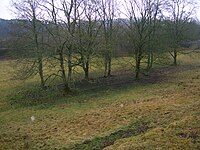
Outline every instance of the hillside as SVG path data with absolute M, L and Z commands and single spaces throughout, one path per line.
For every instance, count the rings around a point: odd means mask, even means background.
M 7 38 L 10 36 L 11 29 L 11 25 L 10 27 L 11 23 L 13 23 L 13 20 L 5 20 L 0 18 L 0 39 Z
M 118 80 L 111 80 L 112 84 L 118 84 L 121 86 L 113 86 L 109 84 L 102 88 L 98 89 L 94 89 L 77 93 L 73 96 L 60 96 L 51 94 L 44 99 L 37 97 L 34 99 L 22 99 L 20 89 L 22 85 L 27 87 L 33 84 L 35 79 L 24 82 L 13 80 L 7 74 L 13 72 L 9 65 L 11 61 L 0 61 L 1 70 L 0 77 L 1 88 L 0 93 L 1 96 L 0 101 L 0 148 L 5 150 L 8 149 L 71 149 L 77 150 L 104 149 L 111 150 L 122 149 L 147 150 L 152 149 L 199 150 L 200 146 L 200 97 L 199 93 L 200 89 L 200 56 L 198 52 L 190 55 L 183 55 L 179 56 L 179 67 L 168 66 L 161 68 L 152 70 L 152 75 L 157 77 L 147 77 L 141 81 L 130 80 L 128 84 L 122 83 L 125 78 Z M 37 96 L 33 93 L 25 93 L 31 96 Z M 35 120 L 31 121 L 31 116 L 35 116 Z M 110 78 L 117 79 L 117 75 Z M 124 76 L 127 73 L 123 72 Z

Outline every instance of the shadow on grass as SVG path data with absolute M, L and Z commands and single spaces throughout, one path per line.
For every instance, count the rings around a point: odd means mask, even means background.
M 69 94 L 70 93 L 67 94 L 63 91 L 56 88 L 57 87 L 52 87 L 45 90 L 44 90 L 40 88 L 36 85 L 35 86 L 31 85 L 27 85 L 20 89 L 20 88 L 16 89 L 8 96 L 10 101 L 10 103 L 13 108 L 22 107 L 31 107 L 35 106 L 39 108 L 48 108 L 61 103 L 69 103 L 73 102 L 78 103 L 84 103 L 84 100 L 94 98 L 95 100 L 101 97 L 103 98 L 113 94 L 113 92 L 117 92 L 117 93 L 125 91 L 130 88 L 134 90 L 135 89 L 140 88 L 144 86 L 149 84 L 156 83 L 158 78 L 152 80 L 151 76 L 145 76 L 140 80 L 135 80 L 134 75 L 131 73 L 127 73 L 129 74 L 125 74 L 118 76 L 112 76 L 108 78 L 98 78 L 92 81 L 85 81 L 85 80 L 77 82 L 76 85 L 77 89 L 73 90 L 73 92 Z
M 52 87 L 45 90 L 37 87 L 39 86 L 27 85 L 20 89 L 15 89 L 12 94 L 9 95 L 8 98 L 12 107 L 31 107 L 36 106 L 40 108 L 48 108 L 60 103 L 68 103 L 72 102 L 79 103 L 83 103 L 85 99 L 89 99 L 93 98 L 97 99 L 100 97 L 105 97 L 113 94 L 112 90 L 113 91 L 119 93 L 125 91 L 129 88 L 133 89 L 132 90 L 144 87 L 152 84 L 156 84 L 162 82 L 164 83 L 168 74 L 187 69 L 195 69 L 190 66 L 183 66 L 177 70 L 177 67 L 165 67 L 152 70 L 149 75 L 143 74 L 140 80 L 135 80 L 133 72 L 124 73 L 120 75 L 114 75 L 108 78 L 102 78 L 102 77 L 87 81 L 83 80 L 75 83 L 76 88 L 71 94 L 67 94 L 61 90 L 59 90 L 55 87 Z
M 79 89 L 81 90 L 76 89 L 71 92 L 73 93 L 67 94 L 61 90 L 59 90 L 55 88 L 49 88 L 46 90 L 36 87 L 30 87 L 18 89 L 16 89 L 10 94 L 7 97 L 12 108 L 36 107 L 40 109 L 44 109 L 48 108 L 53 107 L 56 105 L 64 103 L 66 104 L 75 103 L 79 104 L 87 102 L 85 100 L 89 101 L 90 100 L 97 100 L 100 98 L 108 97 L 113 95 L 113 91 L 115 94 L 117 90 L 121 92 L 125 91 L 129 88 L 135 88 L 138 86 L 131 86 L 131 84 L 125 86 L 113 89 L 112 87 L 104 86 L 98 87 L 98 88 L 83 90 Z

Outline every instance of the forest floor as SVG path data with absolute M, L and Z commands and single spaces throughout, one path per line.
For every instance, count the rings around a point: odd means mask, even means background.
M 131 149 L 136 150 L 144 149 L 149 150 L 159 149 L 166 150 L 170 149 L 183 150 L 200 150 L 200 54 L 197 53 L 189 55 L 182 55 L 178 57 L 179 61 L 179 65 L 175 67 L 173 66 L 156 67 L 147 75 L 142 75 L 140 80 L 134 80 L 134 72 L 122 70 L 114 71 L 110 78 L 100 78 L 92 79 L 88 82 L 82 80 L 75 86 L 79 87 L 79 91 L 73 95 L 52 95 L 42 98 L 31 92 L 27 92 L 25 97 L 22 96 L 24 92 L 17 92 L 22 86 L 30 86 L 31 82 L 12 81 L 8 75 L 10 68 L 8 67 L 9 61 L 0 61 L 1 70 L 0 75 L 0 96 L 0 149 L 4 150 L 9 149 L 72 149 L 77 150 L 88 149 L 127 150 Z M 35 121 L 31 121 L 31 116 L 35 116 Z M 33 97 L 26 98 L 31 95 Z

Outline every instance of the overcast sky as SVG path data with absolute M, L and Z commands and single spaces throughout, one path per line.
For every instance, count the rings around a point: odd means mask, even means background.
M 11 3 L 10 1 L 12 0 L 0 0 L 0 18 L 5 19 L 13 19 L 17 16 L 11 11 L 12 7 L 11 9 Z M 199 20 L 200 20 L 200 6 L 197 10 L 196 15 Z M 196 1 L 200 3 L 200 1 L 198 0 L 196 0 Z M 122 0 L 117 0 L 120 1 L 124 1 Z M 190 0 L 192 1 L 194 0 Z
M 0 0 L 0 18 L 7 19 L 11 19 L 15 17 L 12 17 L 12 16 L 9 11 L 8 8 L 9 10 L 9 1 L 11 0 Z

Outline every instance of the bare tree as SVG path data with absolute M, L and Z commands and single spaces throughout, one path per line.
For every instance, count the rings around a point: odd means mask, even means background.
M 160 14 L 162 18 L 161 11 L 161 7 L 162 5 L 161 0 L 150 0 L 148 1 L 147 2 L 147 9 L 148 16 L 147 16 L 148 32 L 149 33 L 148 36 L 147 55 L 147 71 L 148 71 L 152 68 L 154 59 L 154 49 L 156 49 L 156 44 L 157 46 L 156 39 L 156 33 L 158 26 L 159 19 L 158 17 Z
M 92 0 L 87 0 L 83 1 L 83 9 L 82 7 L 83 13 L 83 17 L 81 18 L 79 14 L 78 27 L 78 36 L 79 44 L 78 53 L 80 56 L 79 61 L 78 61 L 80 66 L 82 67 L 85 73 L 85 79 L 88 80 L 89 78 L 89 67 L 92 56 L 94 56 L 96 51 L 94 50 L 96 49 L 98 44 L 97 41 L 98 34 L 101 26 L 99 22 L 100 22 L 97 10 L 98 10 L 98 6 L 96 2 Z
M 67 57 L 68 75 L 68 86 L 71 87 L 72 75 L 72 70 L 75 65 L 76 67 L 76 63 L 73 63 L 73 54 L 76 48 L 77 39 L 76 37 L 77 21 L 79 17 L 80 14 L 78 12 L 79 7 L 81 6 L 82 0 L 70 0 L 72 1 L 61 0 L 62 10 L 64 14 L 64 19 L 63 17 L 62 21 L 65 25 L 65 36 L 66 44 L 65 46 L 67 50 Z
M 52 0 L 50 1 L 45 1 L 45 4 L 40 6 L 48 13 L 47 17 L 49 21 L 49 23 L 45 26 L 52 39 L 51 47 L 54 47 L 56 54 L 55 52 L 54 58 L 59 61 L 59 64 L 60 68 L 58 72 L 53 74 L 55 76 L 61 77 L 64 85 L 64 90 L 69 92 L 70 88 L 68 85 L 67 76 L 66 76 L 65 57 L 65 53 L 64 55 L 65 48 L 67 41 L 66 41 L 64 36 L 62 27 L 60 18 L 59 17 L 60 8 L 57 5 L 55 1 L 56 0 Z
M 17 13 L 20 18 L 25 20 L 26 30 L 25 32 L 24 30 L 24 35 L 27 35 L 28 31 L 30 33 L 29 38 L 31 39 L 30 42 L 33 43 L 33 49 L 30 47 L 27 48 L 32 50 L 31 54 L 33 55 L 31 56 L 33 60 L 31 64 L 29 59 L 29 63 L 25 64 L 25 65 L 29 64 L 29 66 L 27 66 L 29 71 L 28 72 L 26 71 L 29 75 L 28 76 L 35 73 L 35 72 L 39 73 L 39 75 L 42 89 L 43 88 L 45 88 L 45 83 L 43 71 L 43 52 L 41 47 L 41 41 L 39 41 L 41 23 L 39 20 L 42 15 L 42 13 L 38 4 L 41 2 L 38 0 L 21 0 L 17 1 L 14 1 L 12 2 L 15 9 L 16 9 Z M 27 53 L 28 51 L 28 50 L 24 52 Z M 25 44 L 29 44 L 31 43 L 27 43 Z M 22 60 L 26 60 L 26 57 L 25 59 Z
M 141 0 L 143 1 L 137 0 L 130 0 L 127 2 L 126 0 L 125 3 L 126 3 L 125 7 L 127 11 L 127 18 L 128 16 L 130 22 L 127 24 L 129 29 L 129 38 L 134 50 L 135 56 L 135 65 L 136 79 L 139 79 L 139 75 L 141 70 L 141 61 L 144 56 L 145 49 L 148 47 L 148 43 L 151 39 L 152 37 L 152 33 L 156 32 L 155 31 L 155 23 L 158 11 L 159 3 L 159 1 L 147 0 Z M 149 52 L 149 56 L 148 61 L 149 59 L 149 64 L 150 66 L 150 61 L 153 61 L 152 55 L 153 56 L 152 48 Z
M 168 0 L 166 4 L 167 10 L 169 14 L 169 16 L 167 16 L 168 21 L 169 19 L 168 25 L 168 29 L 169 35 L 168 39 L 170 44 L 170 48 L 173 50 L 169 51 L 169 52 L 173 59 L 173 63 L 176 67 L 177 63 L 178 48 L 180 47 L 181 42 L 183 39 L 183 35 L 185 28 L 186 23 L 190 20 L 195 9 L 194 2 L 193 2 L 189 0 Z
M 100 5 L 100 9 L 101 11 L 99 12 L 101 19 L 103 27 L 103 35 L 104 41 L 103 46 L 104 44 L 103 50 L 104 48 L 103 53 L 105 60 L 105 67 L 104 76 L 107 77 L 111 75 L 111 69 L 112 57 L 113 45 L 112 41 L 113 37 L 113 22 L 115 15 L 115 1 L 113 0 L 101 0 Z
M 57 54 L 58 52 L 58 58 L 56 55 L 53 57 L 60 61 L 59 62 L 60 66 L 60 70 L 59 69 L 58 73 L 60 72 L 63 82 L 66 91 L 70 91 L 71 87 L 72 77 L 72 70 L 75 65 L 76 65 L 73 61 L 73 54 L 76 48 L 76 42 L 77 40 L 75 35 L 77 23 L 78 15 L 77 11 L 82 1 L 76 0 L 58 0 L 60 1 L 51 0 L 51 2 L 47 1 L 46 0 L 46 5 L 41 6 L 46 10 L 46 11 L 48 15 L 47 19 L 50 19 L 50 23 L 54 25 L 50 26 L 47 26 L 48 30 L 50 34 L 54 40 L 54 44 Z M 60 75 L 56 74 L 54 75 L 58 76 L 61 76 Z M 67 62 L 67 64 L 65 67 L 65 62 Z M 66 72 L 67 69 L 67 74 Z

